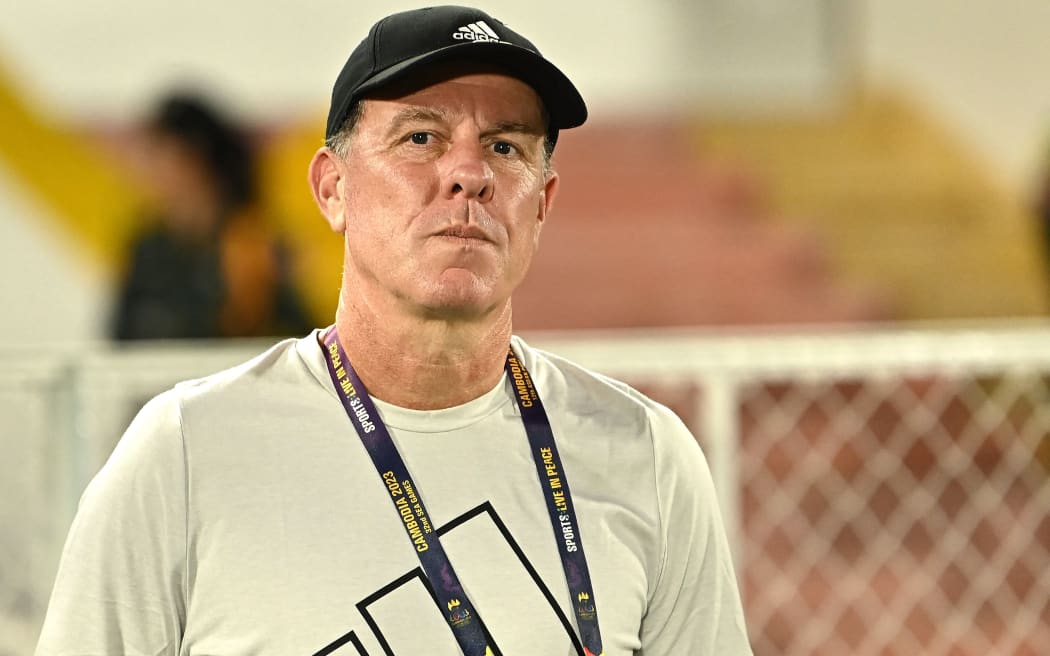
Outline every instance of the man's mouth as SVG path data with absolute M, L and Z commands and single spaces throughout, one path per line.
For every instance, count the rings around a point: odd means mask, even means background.
M 454 238 L 467 241 L 474 240 L 488 242 L 492 241 L 483 230 L 475 226 L 469 225 L 454 225 L 443 229 L 435 234 L 435 236 Z

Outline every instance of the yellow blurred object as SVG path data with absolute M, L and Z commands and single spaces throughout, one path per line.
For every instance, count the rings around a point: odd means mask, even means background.
M 112 272 L 121 260 L 128 234 L 134 227 L 134 211 L 141 201 L 133 183 L 125 177 L 112 160 L 86 140 L 66 127 L 52 124 L 25 102 L 0 57 L 0 156 L 9 170 L 63 221 L 104 270 Z

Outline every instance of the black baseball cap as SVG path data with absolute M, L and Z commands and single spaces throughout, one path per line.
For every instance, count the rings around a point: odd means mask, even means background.
M 498 66 L 531 86 L 543 101 L 550 120 L 548 136 L 554 144 L 559 130 L 583 125 L 587 116 L 586 106 L 580 94 L 569 78 L 544 57 L 531 42 L 482 10 L 458 6 L 437 6 L 392 14 L 373 25 L 367 36 L 352 52 L 335 82 L 326 130 L 326 140 L 338 132 L 353 105 L 367 94 L 429 64 L 450 60 L 473 60 Z

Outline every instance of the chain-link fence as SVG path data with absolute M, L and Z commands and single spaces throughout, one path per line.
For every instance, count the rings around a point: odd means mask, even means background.
M 529 341 L 604 372 L 630 380 L 672 406 L 693 426 L 711 462 L 739 570 L 751 638 L 757 655 L 1040 655 L 1050 653 L 1050 594 L 1040 576 L 1050 569 L 1050 331 L 1036 327 L 800 336 L 699 336 L 695 334 L 542 336 Z M 31 653 L 60 549 L 79 492 L 103 460 L 133 412 L 149 396 L 173 383 L 244 360 L 262 347 L 242 344 L 228 347 L 101 350 L 74 354 L 3 353 L 0 371 L 0 482 L 0 656 Z
M 748 614 L 757 654 L 954 654 L 1046 654 L 1050 648 L 1050 593 L 1041 578 L 1050 568 L 1050 488 L 1047 484 L 1050 440 L 1050 379 L 1036 371 L 1009 371 L 995 375 L 913 376 L 803 382 L 756 382 L 741 390 L 741 464 L 743 568 Z

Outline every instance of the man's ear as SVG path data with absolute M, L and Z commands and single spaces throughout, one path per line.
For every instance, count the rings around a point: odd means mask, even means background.
M 552 170 L 546 173 L 546 179 L 544 185 L 544 193 L 542 194 L 538 217 L 540 223 L 544 222 L 548 214 L 553 206 L 553 202 L 559 188 L 560 180 L 558 173 Z
M 309 182 L 314 199 L 333 232 L 340 233 L 345 232 L 346 225 L 345 216 L 345 203 L 343 191 L 346 180 L 346 166 L 339 157 L 327 147 L 321 147 L 315 154 L 310 163 L 308 171 Z

